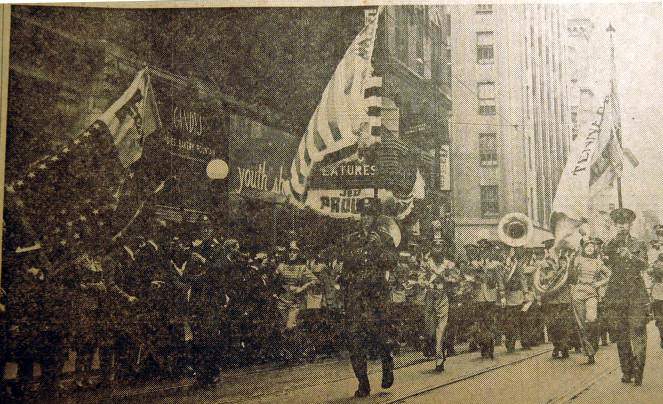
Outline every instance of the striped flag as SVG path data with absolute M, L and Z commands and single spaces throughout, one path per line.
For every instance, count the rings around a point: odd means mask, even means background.
M 366 90 L 372 86 L 371 75 L 373 71 L 371 63 L 379 15 L 382 9 L 381 5 L 377 10 L 372 11 L 367 15 L 366 23 L 347 50 L 326 87 L 319 103 L 309 122 L 307 129 L 301 140 L 296 154 L 291 166 L 291 176 L 287 187 L 296 204 L 305 205 L 307 200 L 308 180 L 314 166 L 323 160 L 326 156 L 351 146 L 356 146 L 362 136 L 370 136 L 370 126 L 380 125 L 375 116 L 375 107 L 370 105 L 379 102 L 379 97 Z
M 97 243 L 112 234 L 112 220 L 117 202 L 115 194 L 121 182 L 128 174 L 127 167 L 138 160 L 142 154 L 143 139 L 159 128 L 159 120 L 146 69 L 137 74 L 129 88 L 87 129 L 50 154 L 29 165 L 28 170 L 5 184 L 7 208 L 15 218 L 12 231 L 15 235 L 15 251 L 26 246 L 39 244 L 50 249 L 69 249 Z

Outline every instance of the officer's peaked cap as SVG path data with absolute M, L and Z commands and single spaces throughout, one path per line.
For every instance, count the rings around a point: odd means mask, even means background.
M 614 210 L 610 213 L 610 217 L 614 223 L 619 224 L 631 223 L 636 219 L 636 214 L 631 210 L 627 208 L 619 208 Z

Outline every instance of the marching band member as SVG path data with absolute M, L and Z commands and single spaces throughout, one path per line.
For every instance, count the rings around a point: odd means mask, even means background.
M 476 340 L 481 349 L 481 354 L 483 358 L 489 358 L 494 359 L 494 354 L 497 305 L 503 302 L 497 298 L 501 294 L 502 286 L 500 276 L 500 265 L 496 250 L 492 243 L 485 239 L 478 240 L 479 254 L 478 259 L 472 260 L 470 264 L 473 274 L 467 279 L 475 285 L 474 316 L 477 326 L 477 333 Z
M 523 271 L 525 252 L 524 248 L 520 247 L 516 249 L 510 248 L 504 267 L 502 282 L 504 286 L 505 306 L 504 310 L 505 314 L 504 328 L 505 334 L 505 343 L 507 352 L 511 353 L 515 351 L 515 344 L 519 332 L 522 328 L 523 320 L 522 310 L 528 290 L 528 286 Z M 521 336 L 521 345 L 523 343 Z
M 663 225 L 658 225 L 654 226 L 654 230 L 657 238 L 651 242 L 651 248 L 649 254 L 649 264 L 648 273 L 652 280 L 651 299 L 652 297 L 652 309 L 656 325 L 659 330 L 660 338 L 660 345 L 663 349 Z
M 444 372 L 444 363 L 446 358 L 443 349 L 443 339 L 448 321 L 449 311 L 449 305 L 448 292 L 450 283 L 453 282 L 451 271 L 455 270 L 455 264 L 446 258 L 448 248 L 442 243 L 442 239 L 435 239 L 432 247 L 431 252 L 425 259 L 423 263 L 427 276 L 425 282 L 426 289 L 425 302 L 425 321 L 428 340 L 434 340 L 435 356 L 435 372 Z M 437 364 L 438 360 L 442 362 Z
M 607 257 L 606 263 L 612 271 L 612 275 L 607 285 L 605 300 L 605 306 L 617 344 L 621 368 L 623 373 L 622 382 L 627 383 L 633 381 L 638 386 L 642 384 L 645 361 L 646 344 L 647 340 L 646 327 L 649 316 L 648 310 L 649 298 L 642 275 L 647 266 L 647 247 L 645 243 L 631 236 L 630 231 L 633 222 L 636 216 L 632 209 L 620 208 L 611 212 L 610 216 L 617 228 L 618 234 L 609 242 L 605 246 L 604 252 Z
M 582 345 L 588 358 L 588 364 L 595 363 L 594 355 L 597 349 L 598 334 L 597 315 L 598 301 L 599 295 L 597 290 L 607 283 L 611 273 L 598 256 L 598 243 L 596 239 L 589 238 L 583 243 L 581 256 L 576 258 L 572 267 L 570 276 L 572 301 L 575 317 L 579 331 Z
M 542 307 L 548 331 L 549 338 L 553 345 L 552 358 L 569 358 L 569 334 L 572 328 L 570 308 L 571 301 L 570 288 L 565 279 L 568 275 L 567 267 L 572 258 L 570 254 L 571 250 L 561 248 L 556 252 L 554 239 L 550 239 L 543 242 L 544 246 L 544 258 L 540 265 L 539 271 L 545 279 L 545 283 L 557 287 L 545 291 L 542 296 Z

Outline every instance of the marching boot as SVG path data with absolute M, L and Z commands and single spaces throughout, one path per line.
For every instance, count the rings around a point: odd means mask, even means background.
M 358 398 L 362 398 L 367 397 L 370 395 L 370 385 L 369 380 L 367 375 L 363 375 L 358 377 L 359 384 L 357 389 L 354 394 L 354 397 Z
M 587 363 L 588 365 L 595 364 L 595 360 L 594 355 L 588 355 L 588 359 Z
M 561 358 L 564 359 L 569 358 L 569 349 L 567 348 L 563 348 L 561 352 Z
M 636 358 L 633 361 L 634 384 L 636 386 L 642 386 L 644 368 L 644 364 L 639 362 Z
M 383 358 L 382 363 L 382 380 L 381 387 L 385 389 L 389 388 L 393 385 L 394 381 L 394 372 L 393 374 L 394 367 L 394 363 L 393 356 L 389 352 L 388 356 Z
M 437 364 L 437 359 L 436 357 L 436 362 L 435 371 L 439 373 L 445 372 L 444 371 L 444 365 L 446 358 L 446 356 L 444 351 L 443 349 L 442 356 L 442 360 L 440 364 Z

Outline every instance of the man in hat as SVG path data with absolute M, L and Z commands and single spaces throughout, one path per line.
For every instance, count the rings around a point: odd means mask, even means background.
M 515 344 L 519 334 L 523 328 L 523 323 L 524 315 L 522 309 L 527 297 L 530 296 L 524 272 L 527 257 L 525 249 L 522 246 L 517 248 L 510 248 L 506 254 L 504 269 L 502 276 L 502 282 L 504 286 L 505 305 L 504 312 L 504 321 L 505 343 L 508 354 L 515 352 Z M 521 337 L 521 344 L 524 348 L 528 343 L 522 334 Z
M 617 235 L 605 245 L 604 252 L 606 256 L 606 263 L 611 270 L 612 275 L 608 283 L 605 298 L 605 307 L 617 344 L 621 368 L 623 373 L 622 382 L 627 383 L 634 381 L 635 385 L 641 385 L 645 363 L 646 344 L 647 340 L 646 327 L 649 315 L 648 311 L 649 297 L 641 274 L 647 269 L 647 248 L 646 243 L 631 236 L 630 232 L 632 224 L 636 217 L 632 209 L 620 208 L 611 212 L 610 216 L 617 230 Z
M 654 231 L 657 238 L 650 243 L 648 276 L 650 276 L 652 283 L 651 293 L 652 303 L 652 309 L 657 328 L 659 329 L 661 349 L 663 346 L 663 225 L 659 224 L 654 226 Z
M 388 337 L 389 328 L 387 310 L 390 300 L 390 291 L 387 274 L 395 269 L 397 261 L 393 241 L 387 233 L 380 232 L 376 222 L 381 211 L 376 199 L 370 199 L 358 207 L 361 215 L 361 230 L 349 236 L 343 259 L 343 273 L 340 281 L 343 287 L 350 357 L 353 370 L 358 381 L 358 387 L 354 397 L 367 397 L 370 393 L 367 364 L 367 354 L 370 346 L 376 347 L 382 360 L 382 388 L 388 388 L 394 383 L 392 347 Z

